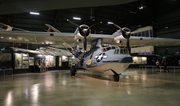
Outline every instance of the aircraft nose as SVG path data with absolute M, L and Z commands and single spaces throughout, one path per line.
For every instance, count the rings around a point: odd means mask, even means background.
M 132 57 L 125 57 L 119 62 L 124 63 L 129 63 L 133 62 Z

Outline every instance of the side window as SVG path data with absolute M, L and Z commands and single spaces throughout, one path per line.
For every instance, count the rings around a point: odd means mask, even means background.
M 119 48 L 117 48 L 117 52 L 115 53 L 119 54 Z
M 107 47 L 107 49 L 106 47 L 107 51 L 111 49 L 111 47 Z
M 107 51 L 105 47 L 104 46 L 103 50 L 105 53 Z
M 114 54 L 116 54 L 116 48 L 114 51 Z
M 122 54 L 124 53 L 122 47 L 120 50 L 121 55 Z

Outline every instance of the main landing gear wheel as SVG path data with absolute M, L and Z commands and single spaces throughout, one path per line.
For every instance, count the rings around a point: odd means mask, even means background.
M 113 75 L 114 81 L 119 82 L 120 76 L 118 74 L 114 74 L 116 75 Z
M 70 71 L 71 77 L 75 77 L 76 71 L 76 67 L 74 66 L 73 65 L 70 69 Z

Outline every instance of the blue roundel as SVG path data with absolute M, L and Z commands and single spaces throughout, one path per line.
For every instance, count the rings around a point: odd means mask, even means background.
M 104 58 L 108 56 L 105 56 L 105 53 L 100 53 L 99 55 L 95 57 L 97 62 L 99 62 Z

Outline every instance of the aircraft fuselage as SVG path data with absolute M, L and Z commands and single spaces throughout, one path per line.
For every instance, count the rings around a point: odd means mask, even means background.
M 87 57 L 85 59 L 84 57 L 83 68 L 84 68 L 88 70 L 96 72 L 103 73 L 110 75 L 111 75 L 115 74 L 110 70 L 114 70 L 117 74 L 119 74 L 125 70 L 132 62 L 132 58 L 129 54 L 127 49 L 125 48 L 119 48 L 118 46 L 114 47 L 110 46 L 111 47 L 107 47 L 101 48 L 97 50 L 93 53 Z

